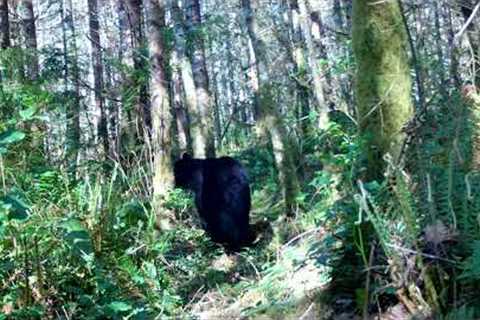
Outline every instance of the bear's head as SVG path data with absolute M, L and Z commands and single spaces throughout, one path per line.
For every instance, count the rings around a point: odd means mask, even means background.
M 175 187 L 185 189 L 196 191 L 199 186 L 201 185 L 202 181 L 201 160 L 195 159 L 191 157 L 188 153 L 184 153 L 181 159 L 176 161 L 174 164 L 174 171 Z

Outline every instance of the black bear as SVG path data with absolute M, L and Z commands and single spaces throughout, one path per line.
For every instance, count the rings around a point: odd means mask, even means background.
M 249 183 L 246 171 L 238 161 L 230 157 L 202 159 L 195 159 L 185 153 L 180 160 L 175 162 L 174 167 L 175 186 L 184 189 L 193 191 L 195 195 L 195 204 L 200 217 L 203 221 L 205 230 L 215 242 L 223 244 L 229 249 L 236 250 L 252 242 L 252 237 L 249 226 L 249 215 L 251 203 Z

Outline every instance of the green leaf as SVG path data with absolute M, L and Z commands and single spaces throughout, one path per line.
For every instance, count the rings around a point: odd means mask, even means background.
M 90 258 L 89 257 L 93 252 L 93 247 L 90 236 L 87 230 L 78 219 L 69 219 L 61 225 L 66 229 L 65 239 L 72 249 L 73 254 L 83 259 L 84 261 L 89 262 Z
M 28 212 L 29 208 L 28 205 L 15 195 L 8 195 L 0 198 L 0 208 L 3 210 L 8 211 L 8 218 L 10 219 L 25 220 L 28 216 Z
M 35 114 L 37 111 L 35 107 L 29 107 L 29 108 L 22 110 L 19 113 L 22 119 L 23 120 L 25 121 L 33 119 Z
M 125 312 L 132 310 L 132 307 L 128 304 L 124 302 L 120 301 L 116 301 L 111 303 L 110 303 L 108 307 L 114 312 L 116 313 Z
M 24 139 L 25 137 L 25 133 L 11 129 L 10 129 L 0 135 L 0 147 L 1 147 L 20 141 Z

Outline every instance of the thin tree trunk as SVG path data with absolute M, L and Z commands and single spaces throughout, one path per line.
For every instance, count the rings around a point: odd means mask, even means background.
M 333 11 L 335 26 L 340 29 L 339 30 L 343 31 L 345 26 L 343 11 L 342 4 L 340 0 L 334 0 L 333 9 Z
M 187 56 L 186 30 L 185 21 L 182 10 L 179 7 L 177 1 L 173 1 L 172 8 L 172 14 L 175 25 L 175 49 L 181 75 L 186 106 L 189 118 L 191 144 L 194 157 L 199 158 L 204 158 L 206 155 L 208 135 L 207 128 L 204 122 L 204 118 L 198 104 L 198 98 L 196 92 L 191 61 Z
M 299 184 L 298 179 L 293 161 L 292 151 L 290 146 L 282 116 L 276 106 L 273 94 L 272 85 L 269 78 L 269 71 L 267 67 L 266 46 L 263 40 L 260 36 L 256 15 L 259 7 L 259 0 L 242 0 L 242 6 L 243 12 L 247 26 L 248 34 L 252 47 L 252 62 L 255 62 L 255 67 L 251 71 L 255 73 L 254 78 L 256 82 L 253 87 L 255 98 L 257 105 L 256 116 L 258 131 L 259 135 L 267 135 L 270 139 L 277 168 L 279 181 L 283 190 L 283 197 L 285 209 L 287 216 L 294 216 L 296 209 L 296 197 L 299 191 Z
M 172 146 L 171 131 L 173 118 L 171 112 L 168 86 L 169 80 L 167 74 L 167 70 L 168 56 L 166 48 L 166 41 L 164 37 L 165 29 L 165 4 L 166 0 L 147 0 L 149 5 L 148 10 L 148 31 L 151 70 L 150 85 L 152 120 L 152 144 L 154 160 L 153 189 L 155 212 L 159 213 L 159 226 L 162 228 L 168 228 L 168 212 L 163 205 L 166 198 L 173 185 L 173 178 L 171 158 Z
M 309 136 L 313 129 L 313 124 L 310 120 L 310 87 L 308 83 L 308 69 L 304 44 L 305 42 L 302 33 L 302 29 L 300 25 L 300 18 L 296 2 L 290 0 L 290 5 L 288 10 L 289 24 L 291 31 L 291 50 L 292 58 L 295 68 L 296 79 L 295 79 L 298 110 L 301 126 L 303 136 L 305 137 Z
M 458 58 L 458 53 L 456 47 L 454 43 L 455 39 L 455 35 L 453 27 L 453 22 L 451 10 L 449 5 L 445 5 L 444 3 L 442 12 L 444 20 L 447 22 L 447 35 L 449 52 L 450 62 L 449 74 L 450 74 L 449 81 L 453 86 L 459 88 L 461 82 L 459 76 L 458 69 L 459 65 Z
M 473 53 L 473 65 L 472 65 L 474 77 L 474 82 L 476 86 L 480 86 L 480 15 L 477 13 L 467 28 L 467 34 Z M 473 12 L 473 9 L 477 2 L 472 0 L 457 0 L 459 4 L 461 12 L 466 22 L 469 19 Z
M 75 40 L 74 21 L 71 6 L 69 14 L 66 9 L 65 0 L 60 1 L 60 11 L 62 20 L 62 24 L 64 59 L 64 75 L 65 93 L 68 100 L 66 107 L 66 159 L 68 170 L 72 177 L 75 177 L 80 145 L 80 128 L 79 117 L 80 91 L 78 79 L 78 72 L 76 64 L 77 52 Z M 69 46 L 67 32 L 70 29 L 72 40 L 71 46 L 73 50 L 74 67 L 71 70 L 69 62 Z M 73 79 L 73 90 L 71 87 L 71 79 Z M 70 22 L 70 28 L 68 25 Z
M 438 67 L 438 74 L 439 80 L 440 90 L 444 98 L 447 98 L 447 94 L 445 84 L 445 78 L 444 59 L 444 55 L 442 47 L 443 40 L 442 37 L 442 32 L 440 18 L 440 10 L 438 6 L 437 0 L 433 0 L 432 3 L 434 16 L 435 28 L 435 47 L 439 66 Z
M 312 37 L 314 41 L 316 51 L 318 51 L 318 58 L 322 59 L 322 64 L 320 65 L 317 64 L 323 76 L 324 82 L 323 88 L 328 112 L 330 108 L 332 103 L 330 98 L 331 92 L 332 82 L 329 63 L 330 60 L 327 53 L 327 49 L 324 43 L 326 36 L 325 28 L 322 19 L 320 10 L 313 11 L 311 7 L 310 0 L 303 0 L 308 13 L 309 13 L 312 27 Z
M 15 2 L 9 4 L 14 4 L 13 10 L 15 19 L 9 20 L 10 24 L 10 39 L 11 45 L 15 50 L 18 54 L 15 65 L 8 66 L 7 71 L 11 78 L 19 82 L 23 82 L 26 78 L 26 66 L 24 62 L 26 58 L 26 54 L 22 48 L 24 45 L 24 37 L 22 36 L 24 32 L 24 26 L 22 18 L 22 7 L 19 1 Z
M 0 47 L 3 49 L 9 48 L 11 44 L 10 43 L 10 36 L 9 15 L 9 11 L 8 0 L 0 0 Z
M 134 104 L 136 132 L 137 137 L 136 140 L 141 141 L 149 138 L 151 129 L 150 102 L 147 84 L 144 80 L 142 75 L 147 72 L 147 62 L 145 52 L 145 34 L 143 29 L 142 0 L 126 0 L 128 16 L 131 34 L 131 43 L 133 50 L 133 59 L 135 72 L 135 76 L 133 80 L 133 84 L 138 91 Z
M 173 72 L 172 75 L 173 104 L 175 115 L 177 134 L 178 151 L 181 154 L 190 150 L 190 142 L 188 123 L 188 117 L 187 112 L 184 107 L 182 99 L 182 81 L 181 74 L 180 65 L 178 57 L 178 52 L 173 49 L 171 63 Z
M 321 67 L 318 65 L 315 50 L 311 29 L 311 25 L 310 12 L 309 12 L 306 0 L 293 0 L 292 7 L 294 10 L 298 10 L 300 20 L 300 24 L 306 45 L 308 64 L 313 82 L 313 90 L 317 106 L 318 114 L 318 124 L 321 129 L 325 129 L 328 124 L 328 103 L 325 96 L 325 89 Z
M 185 5 L 186 19 L 189 32 L 193 41 L 191 45 L 192 48 L 190 56 L 192 63 L 192 69 L 197 99 L 198 109 L 200 113 L 200 120 L 205 131 L 206 137 L 206 148 L 203 155 L 199 156 L 215 157 L 215 139 L 214 116 L 213 100 L 209 88 L 209 81 L 205 58 L 205 46 L 203 37 L 199 31 L 202 23 L 201 18 L 201 12 L 199 0 L 186 0 Z
M 116 149 L 123 166 L 128 167 L 131 163 L 129 162 L 131 154 L 136 152 L 137 141 L 141 140 L 137 137 L 144 136 L 137 133 L 137 119 L 139 115 L 137 113 L 134 121 L 131 108 L 124 107 L 129 105 L 125 97 L 124 92 L 118 92 L 117 95 L 122 100 L 118 114 L 118 133 L 116 139 Z M 116 9 L 118 20 L 117 20 L 119 31 L 119 40 L 118 38 L 119 47 L 117 53 L 117 59 L 122 64 L 127 64 L 126 58 L 128 50 L 132 47 L 131 25 L 129 21 L 128 10 L 125 3 L 125 0 L 113 0 L 117 2 Z M 121 70 L 118 75 L 119 88 L 124 88 L 130 85 L 131 80 L 127 78 L 127 73 L 123 70 Z
M 107 122 L 105 109 L 104 92 L 104 83 L 102 49 L 100 37 L 99 15 L 98 4 L 97 0 L 88 0 L 89 29 L 89 33 L 91 44 L 91 50 L 94 80 L 94 89 L 95 105 L 100 114 L 100 117 L 97 130 L 98 137 L 102 140 L 104 156 L 107 157 L 109 153 L 109 143 L 107 127 Z
M 21 0 L 21 10 L 19 11 L 22 21 L 25 40 L 25 45 L 28 51 L 27 58 L 27 68 L 28 78 L 31 80 L 36 80 L 39 75 L 39 64 L 37 50 L 37 43 L 36 30 L 35 19 L 32 0 Z

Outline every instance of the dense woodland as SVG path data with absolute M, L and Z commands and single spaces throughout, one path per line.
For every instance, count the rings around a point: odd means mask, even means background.
M 480 92 L 480 2 L 469 0 L 0 0 L 0 319 L 480 319 Z M 191 193 L 175 188 L 173 165 L 185 153 L 199 159 L 229 156 L 241 162 L 249 174 L 252 202 L 250 221 L 256 242 L 234 253 L 213 242 L 203 229 Z

